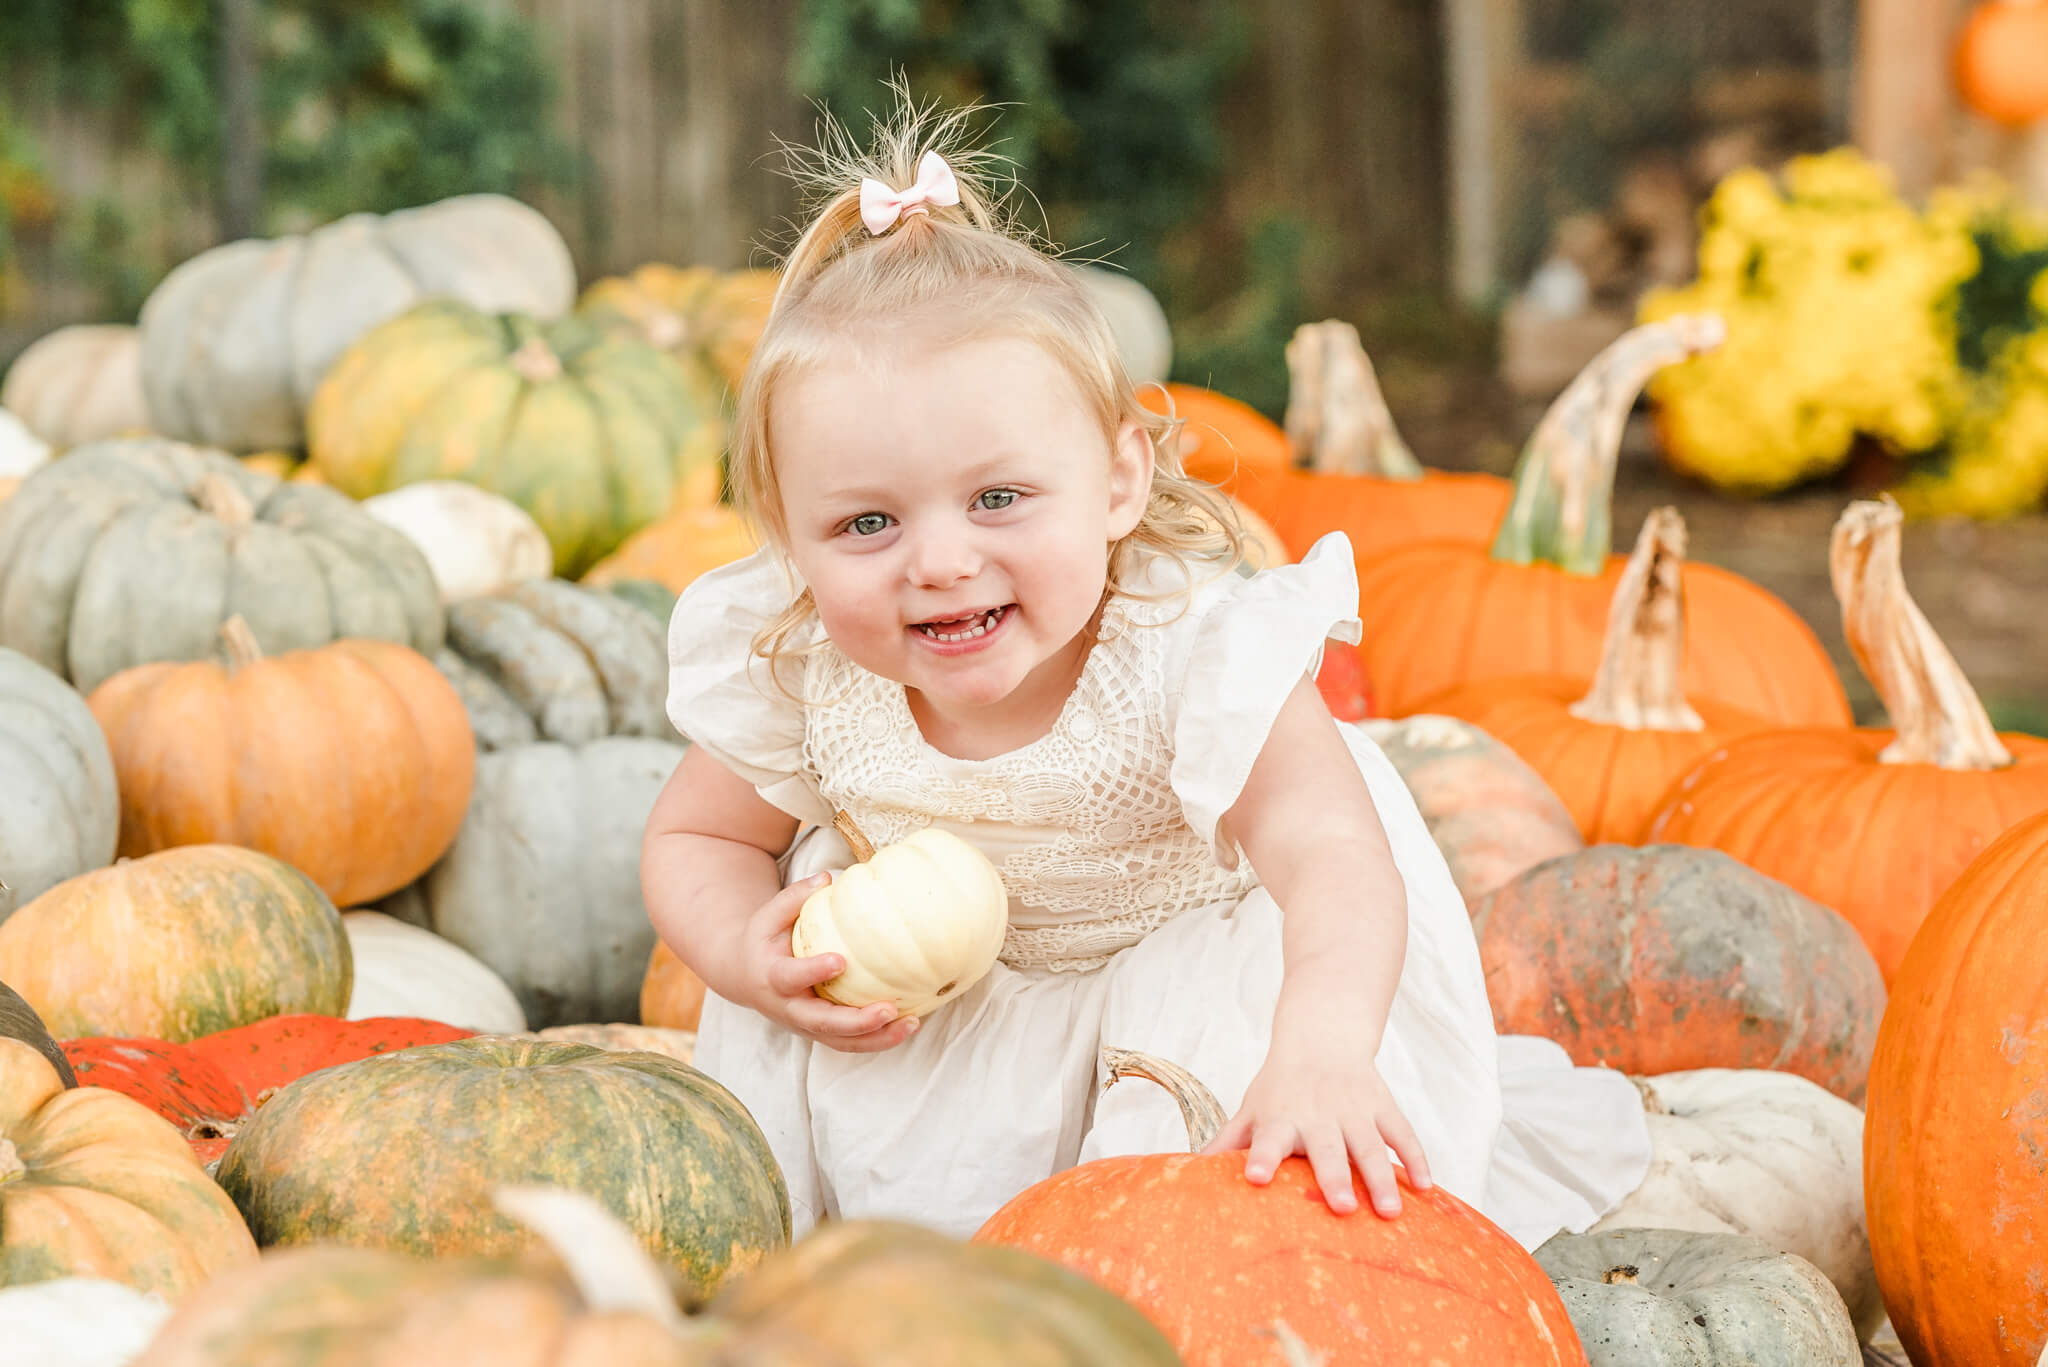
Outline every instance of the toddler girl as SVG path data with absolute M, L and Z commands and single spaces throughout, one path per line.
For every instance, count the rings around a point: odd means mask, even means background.
M 824 1217 L 900 1217 L 966 1236 L 1009 1197 L 1060 1169 L 1107 1154 L 1185 1151 L 1185 1126 L 1166 1092 L 1142 1083 L 1099 1089 L 1097 1051 L 1106 1044 L 1163 1056 L 1191 1070 L 1234 1112 L 1214 1148 L 1247 1148 L 1246 1177 L 1264 1183 L 1288 1154 L 1305 1153 L 1333 1211 L 1356 1209 L 1354 1166 L 1379 1214 L 1399 1212 L 1394 1156 L 1415 1188 L 1439 1182 L 1533 1246 L 1562 1227 L 1582 1230 L 1641 1181 L 1649 1147 L 1637 1091 L 1622 1074 L 1573 1067 L 1554 1044 L 1496 1038 L 1467 912 L 1406 789 L 1369 739 L 1329 717 L 1313 681 L 1326 639 L 1358 639 L 1353 559 L 1342 534 L 1324 538 L 1301 562 L 1244 577 L 1228 505 L 1180 472 L 1173 423 L 1141 406 L 1106 323 L 1068 271 L 1015 233 L 977 179 L 978 153 L 940 150 L 961 124 L 909 115 L 882 133 L 867 167 L 843 147 L 820 159 L 830 196 L 795 246 L 738 399 L 731 460 L 735 495 L 766 536 L 763 551 L 697 579 L 677 604 L 671 626 L 669 715 L 693 744 L 652 810 L 642 862 L 646 901 L 658 932 L 708 985 L 696 1060 L 753 1112 L 787 1177 L 798 1233 Z M 810 990 L 845 967 L 836 955 L 793 959 L 789 931 L 802 901 L 851 857 L 829 821 L 844 809 L 878 847 L 934 825 L 971 842 L 998 866 L 1011 899 L 1001 962 L 973 988 L 921 1020 L 827 1002 Z

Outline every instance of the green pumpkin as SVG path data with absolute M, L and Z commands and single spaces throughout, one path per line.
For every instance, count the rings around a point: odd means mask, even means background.
M 559 1186 L 587 1194 L 625 1222 L 648 1253 L 674 1271 L 692 1304 L 790 1241 L 792 1211 L 782 1177 L 757 1126 L 732 1094 L 696 1070 L 662 1055 L 503 1037 L 478 1037 L 371 1057 L 309 1074 L 271 1095 L 221 1158 L 217 1176 L 262 1246 L 329 1242 L 435 1256 L 508 1254 L 526 1246 L 530 1237 L 492 1205 L 491 1191 L 502 1184 Z
M 349 637 L 393 641 L 432 655 L 443 642 L 444 618 L 432 571 L 415 545 L 331 488 L 278 481 L 221 453 L 158 438 L 112 439 L 78 448 L 34 473 L 0 507 L 0 645 L 19 651 L 86 693 L 116 672 L 140 663 L 216 658 L 222 654 L 220 626 L 241 615 L 268 656 Z
M 0 784 L 0 878 L 18 907 L 61 881 L 110 863 L 117 848 L 120 809 L 114 771 L 105 737 L 82 696 L 56 675 L 20 653 L 0 647 L 0 773 L 7 776 Z M 0 894 L 0 921 L 9 913 L 5 894 Z
M 558 573 L 574 578 L 669 508 L 687 464 L 717 454 L 692 438 L 708 417 L 677 362 L 655 348 L 572 317 L 547 325 L 520 314 L 487 314 L 449 300 L 435 300 L 421 305 L 365 334 L 339 360 L 315 393 L 307 423 L 310 462 L 331 485 L 359 498 L 427 479 L 457 479 L 497 492 L 526 509 L 549 536 Z
M 1592 1367 L 1861 1367 L 1862 1350 L 1838 1292 L 1810 1262 L 1743 1235 L 1629 1228 L 1582 1235 L 1558 1234 L 1535 1251 L 1535 1258 L 1556 1285 Z

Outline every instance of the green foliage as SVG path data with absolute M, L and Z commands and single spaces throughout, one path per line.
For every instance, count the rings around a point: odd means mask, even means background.
M 1176 331 L 1174 375 L 1198 384 L 1212 380 L 1234 395 L 1277 413 L 1285 398 L 1284 341 L 1301 318 L 1298 280 L 1307 236 L 1300 222 L 1276 217 L 1253 228 L 1240 261 L 1221 260 L 1203 247 L 1215 237 L 1210 214 L 1223 166 L 1224 137 L 1217 113 L 1225 88 L 1249 42 L 1249 27 L 1231 0 L 1132 0 L 1111 4 L 1077 0 L 803 0 L 793 79 L 859 137 L 873 115 L 891 109 L 890 75 L 901 71 L 916 98 L 1004 106 L 992 123 L 990 145 L 1013 161 L 1020 182 L 1043 208 L 1045 232 L 1077 258 L 1100 258 L 1146 284 L 1160 298 Z M 1236 287 L 1216 298 L 1218 278 Z

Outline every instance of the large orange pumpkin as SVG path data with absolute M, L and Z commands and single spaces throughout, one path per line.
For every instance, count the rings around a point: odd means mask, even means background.
M 1489 998 L 1499 1032 L 1555 1039 L 1580 1066 L 1608 1066 L 1640 1075 L 1705 1068 L 1765 1068 L 1798 1074 L 1853 1102 L 1861 1099 L 1886 996 L 1881 975 L 1851 926 L 1834 912 L 1717 852 L 1670 846 L 1601 845 L 1536 866 L 1479 900 L 1471 909 Z
M 338 905 L 354 906 L 396 890 L 422 874 L 450 846 L 464 819 L 475 771 L 475 741 L 459 695 L 425 656 L 389 642 L 350 639 L 265 659 L 246 625 L 236 616 L 222 627 L 227 662 L 150 663 L 122 671 L 93 690 L 88 700 L 108 739 L 121 798 L 120 855 L 133 857 L 180 845 L 229 842 L 269 853 L 308 874 Z
M 1566 804 L 1587 843 L 1638 843 L 1669 786 L 1700 759 L 1734 737 L 1772 728 L 1770 722 L 1711 700 L 1689 705 L 1678 682 L 1685 658 L 1683 588 L 1685 527 L 1675 508 L 1660 508 L 1650 513 L 1615 590 L 1603 656 L 1589 687 L 1583 677 L 1508 676 L 1471 682 L 1422 702 L 1420 712 L 1464 718 L 1509 746 L 1537 771 Z
M 1406 716 L 1434 694 L 1481 679 L 1526 673 L 1591 677 L 1601 659 L 1609 605 L 1626 559 L 1609 553 L 1614 464 L 1629 406 L 1645 378 L 1658 368 L 1715 346 L 1724 333 L 1718 317 L 1687 315 L 1643 325 L 1612 344 L 1555 401 L 1532 436 L 1515 476 L 1513 500 L 1489 547 L 1444 542 L 1415 545 L 1359 560 L 1359 594 L 1366 665 L 1382 713 Z M 1708 564 L 1690 563 L 1683 570 L 1691 642 L 1681 686 L 1695 704 L 1711 699 L 1784 725 L 1845 725 L 1852 715 L 1839 680 L 1815 633 L 1783 602 L 1750 581 Z
M 184 846 L 86 873 L 51 888 L 0 924 L 0 978 L 15 988 L 60 1039 L 88 1036 L 148 1037 L 180 1042 L 292 1011 L 343 1015 L 352 989 L 353 963 L 345 926 L 331 901 L 301 872 L 261 852 L 225 845 Z
M 1888 501 L 1851 503 L 1833 530 L 1829 563 L 1849 645 L 1886 707 L 1893 729 L 1805 729 L 1746 736 L 1707 758 L 1673 785 L 1652 821 L 1646 839 L 1718 848 L 1836 910 L 1856 926 L 1889 981 L 1927 910 L 1978 853 L 2017 821 L 2048 806 L 2048 741 L 2020 734 L 1996 734 L 1970 684 L 1908 593 L 1900 564 L 1900 509 Z
M 1289 1157 L 1265 1188 L 1246 1181 L 1243 1152 L 1103 1158 L 1056 1175 L 1020 1194 L 990 1217 L 973 1240 L 1024 1249 L 1064 1264 L 1130 1300 L 1161 1328 L 1191 1367 L 1232 1367 L 1272 1361 L 1485 1363 L 1500 1367 L 1586 1363 L 1579 1341 L 1550 1279 L 1512 1237 L 1442 1188 L 1404 1192 L 1401 1215 L 1385 1220 L 1366 1206 L 1349 1216 L 1331 1213 L 1305 1157 Z M 1222 1123 L 1221 1109 L 1198 1081 L 1170 1063 L 1118 1050 L 1103 1051 L 1112 1078 L 1130 1072 L 1169 1086 L 1189 1120 L 1191 1149 L 1203 1148 Z
M 1930 912 L 1898 969 L 1871 1068 L 1864 1140 L 1864 1174 L 1871 1255 L 1891 1321 L 1914 1364 L 2033 1367 L 2048 1353 L 2048 1202 L 2048 917 L 2048 811 L 2012 827 L 1966 868 Z
M 1248 406 L 1216 393 L 1181 385 L 1165 386 L 1175 411 L 1188 419 L 1180 447 L 1187 472 L 1219 485 L 1267 520 L 1292 555 L 1299 557 L 1322 536 L 1341 529 L 1361 557 L 1415 542 L 1443 539 L 1483 543 L 1509 502 L 1509 483 L 1492 474 L 1425 470 L 1400 437 L 1354 325 L 1334 320 L 1301 326 L 1287 347 L 1290 392 L 1285 431 Z M 1147 402 L 1165 409 L 1157 391 L 1146 389 Z
M 2048 0 L 1985 0 L 1974 8 L 1959 38 L 1953 58 L 1957 87 L 1965 103 L 1980 116 L 2008 126 L 2023 127 L 2048 117 Z
M 691 1032 L 697 1029 L 707 989 L 704 983 L 664 942 L 657 940 L 652 951 L 640 995 L 640 1024 Z

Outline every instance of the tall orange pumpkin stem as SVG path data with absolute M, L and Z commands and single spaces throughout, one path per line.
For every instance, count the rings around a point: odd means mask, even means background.
M 252 631 L 242 616 L 234 614 L 218 630 L 227 655 L 227 668 L 230 676 L 260 661 L 265 657 Z
M 1367 475 L 1392 480 L 1421 480 L 1424 470 L 1398 433 L 1378 383 L 1376 373 L 1355 326 L 1339 319 L 1299 326 L 1284 350 L 1291 380 L 1285 425 L 1294 465 L 1321 472 Z
M 1141 1052 L 1104 1046 L 1100 1053 L 1102 1065 L 1109 1075 L 1107 1087 L 1127 1075 L 1144 1077 L 1167 1089 L 1180 1108 L 1188 1131 L 1190 1152 L 1201 1152 L 1221 1130 L 1225 1117 L 1220 1104 L 1210 1090 L 1190 1073 L 1172 1062 Z
M 209 472 L 201 477 L 192 495 L 198 508 L 232 527 L 246 526 L 254 519 L 254 505 L 247 495 L 230 479 L 216 472 Z
M 1575 575 L 1601 574 L 1612 545 L 1611 514 L 1614 474 L 1623 428 L 1639 390 L 1658 369 L 1720 346 L 1727 330 L 1719 314 L 1678 315 L 1631 329 L 1594 358 L 1549 407 L 1526 445 L 1514 478 L 1514 493 L 1490 551 L 1493 559 L 1520 564 L 1548 563 Z
M 1663 507 L 1649 513 L 1613 596 L 1600 665 L 1587 696 L 1569 706 L 1570 713 L 1581 720 L 1633 730 L 1703 731 L 1705 722 L 1685 700 L 1681 685 L 1685 652 L 1682 572 L 1686 545 L 1686 526 L 1675 508 Z
M 1934 765 L 1947 770 L 1992 770 L 2013 764 L 2013 757 L 2000 741 L 1977 694 L 1908 592 L 1901 567 L 1901 509 L 1888 498 L 1850 503 L 1833 529 L 1829 557 L 1830 580 L 1842 609 L 1845 635 L 1859 666 L 1882 700 L 1897 738 L 1878 756 L 1883 763 Z
M 866 863 L 874 857 L 875 848 L 848 813 L 842 810 L 835 810 L 832 825 L 846 839 L 857 862 Z

